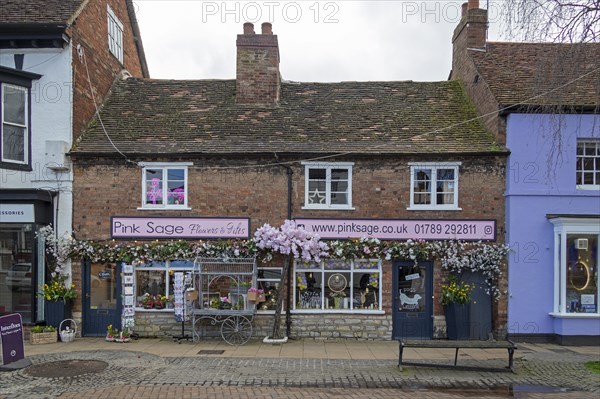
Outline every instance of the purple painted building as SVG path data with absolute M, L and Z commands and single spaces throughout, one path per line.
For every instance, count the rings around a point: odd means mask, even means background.
M 508 336 L 520 340 L 550 341 L 566 344 L 600 344 L 599 263 L 598 243 L 600 239 L 600 69 L 600 44 L 512 43 L 486 42 L 487 10 L 480 9 L 477 2 L 470 2 L 453 36 L 453 68 L 450 79 L 462 80 L 486 125 L 511 152 L 508 160 L 506 182 L 506 238 L 512 249 L 509 259 L 508 278 Z

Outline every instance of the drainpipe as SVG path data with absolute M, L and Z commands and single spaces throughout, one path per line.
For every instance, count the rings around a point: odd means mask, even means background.
M 286 335 L 289 340 L 291 333 L 291 296 L 292 266 L 292 259 L 289 255 L 286 261 L 290 263 L 287 269 L 287 279 L 286 283 L 287 287 L 286 292 Z M 278 165 L 286 169 L 287 175 L 287 186 L 288 190 L 287 207 L 287 219 L 292 221 L 292 178 L 293 172 L 291 167 L 285 164 L 278 163 Z M 275 154 L 275 159 L 279 160 L 276 152 Z

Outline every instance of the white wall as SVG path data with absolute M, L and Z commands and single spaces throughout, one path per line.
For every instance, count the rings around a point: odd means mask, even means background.
M 58 207 L 59 211 L 58 218 L 55 223 L 59 233 L 70 233 L 72 224 L 72 172 L 69 164 L 69 170 L 56 172 L 47 167 L 46 146 L 46 141 L 64 141 L 66 150 L 70 150 L 72 143 L 72 67 L 71 46 L 64 49 L 27 49 L 3 50 L 0 54 L 0 65 L 15 69 L 14 54 L 24 54 L 23 70 L 42 75 L 40 79 L 32 82 L 31 97 L 31 159 L 32 171 L 19 171 L 4 169 L 0 169 L 0 188 L 5 189 L 39 189 L 56 191 L 60 192 Z

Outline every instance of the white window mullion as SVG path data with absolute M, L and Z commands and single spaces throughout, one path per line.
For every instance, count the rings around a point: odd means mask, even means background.
M 326 206 L 331 206 L 331 175 L 332 171 L 331 167 L 326 167 L 325 170 L 325 187 L 326 191 L 325 196 L 326 196 L 325 201 Z
M 431 205 L 435 207 L 436 205 L 437 207 L 437 169 L 432 167 L 431 172 L 431 183 L 430 187 Z

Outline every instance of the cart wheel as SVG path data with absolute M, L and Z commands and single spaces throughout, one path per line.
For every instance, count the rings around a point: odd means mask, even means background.
M 231 316 L 224 320 L 221 326 L 221 334 L 224 341 L 231 345 L 243 345 L 249 340 L 252 334 L 252 326 L 249 320 L 242 316 Z

